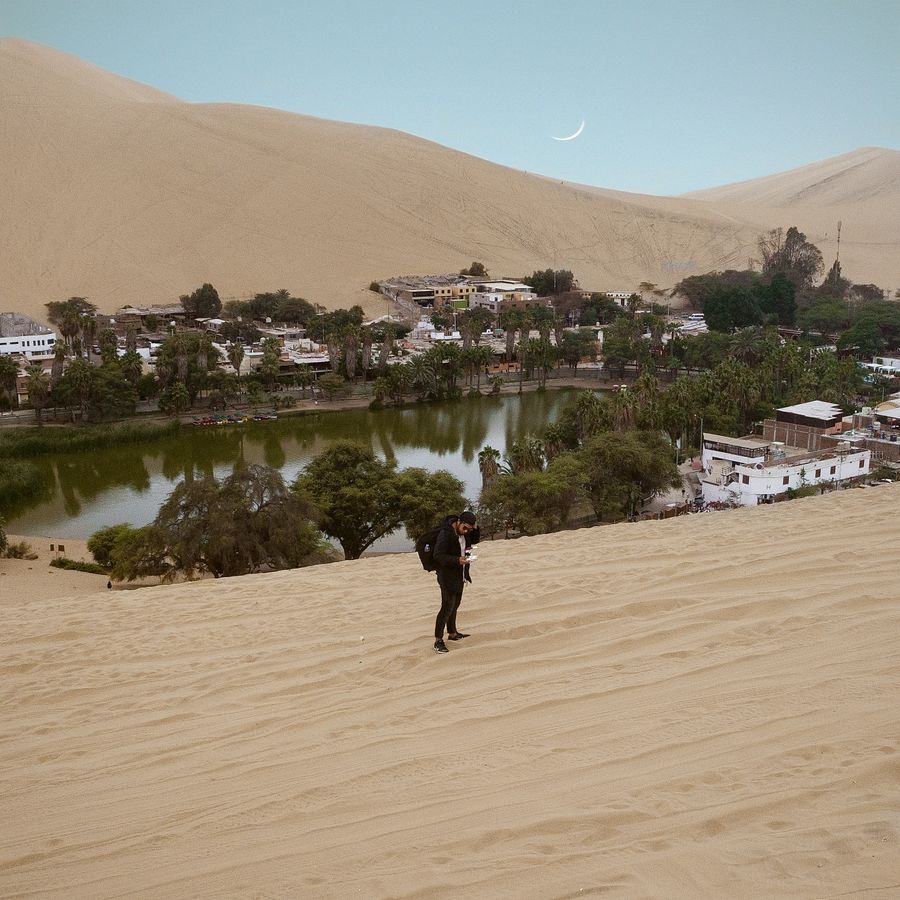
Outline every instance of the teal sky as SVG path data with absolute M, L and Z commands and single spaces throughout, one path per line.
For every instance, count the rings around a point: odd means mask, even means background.
M 725 0 L 609 2 L 605 0 L 453 0 L 228 0 L 0 0 L 0 33 L 46 44 L 190 101 L 259 104 L 331 119 L 395 128 L 509 166 L 557 178 L 631 191 L 670 194 L 765 175 L 869 145 L 900 147 L 900 0 Z M 572 134 L 583 118 L 587 124 L 580 138 L 563 144 L 550 136 Z

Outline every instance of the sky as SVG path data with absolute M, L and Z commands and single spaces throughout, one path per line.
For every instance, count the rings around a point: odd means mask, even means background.
M 900 0 L 565 0 L 153 0 L 0 0 L 0 35 L 40 42 L 192 102 L 233 102 L 269 106 L 313 116 L 398 129 L 507 166 L 565 180 L 642 193 L 671 194 L 767 175 L 867 146 L 900 147 Z M 552 138 L 573 133 L 584 119 L 586 124 L 579 138 L 563 143 Z

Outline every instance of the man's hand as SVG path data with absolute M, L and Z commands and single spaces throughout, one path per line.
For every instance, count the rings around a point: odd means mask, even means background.
M 458 558 L 459 563 L 461 566 L 465 566 L 468 562 L 467 558 L 463 556 Z

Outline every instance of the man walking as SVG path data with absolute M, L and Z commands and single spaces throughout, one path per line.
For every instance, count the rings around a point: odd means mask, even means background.
M 457 630 L 456 615 L 461 602 L 465 579 L 470 581 L 466 549 L 474 543 L 478 534 L 476 516 L 470 511 L 465 511 L 460 516 L 447 516 L 435 541 L 433 556 L 441 593 L 441 607 L 436 617 L 434 651 L 440 653 L 447 653 L 448 649 L 443 639 L 445 627 L 449 641 L 457 641 L 469 636 Z

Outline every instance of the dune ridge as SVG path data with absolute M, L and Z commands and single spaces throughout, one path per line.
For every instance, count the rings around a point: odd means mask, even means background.
M 442 658 L 429 651 L 437 589 L 412 556 L 386 557 L 283 573 L 40 602 L 4 598 L 0 763 L 0 894 L 52 897 L 473 897 L 778 897 L 895 896 L 900 882 L 896 788 L 900 771 L 900 731 L 897 726 L 900 632 L 897 485 L 884 485 L 764 508 L 483 544 L 460 622 L 473 635 Z
M 763 228 L 797 224 L 831 256 L 836 217 L 845 217 L 842 259 L 848 277 L 900 285 L 900 218 L 896 196 L 862 203 L 848 191 L 839 207 L 778 209 L 689 198 L 657 198 L 565 183 L 498 165 L 394 130 L 329 121 L 272 109 L 231 104 L 192 104 L 28 41 L 0 39 L 0 160 L 11 177 L 0 180 L 0 246 L 3 261 L 0 306 L 40 317 L 48 300 L 86 295 L 107 313 L 126 303 L 166 303 L 209 280 L 225 298 L 281 287 L 332 307 L 361 303 L 371 312 L 384 312 L 386 304 L 365 289 L 372 280 L 403 273 L 453 270 L 479 258 L 497 275 L 520 275 L 553 265 L 571 267 L 586 289 L 632 289 L 644 279 L 668 286 L 695 272 L 746 266 Z

